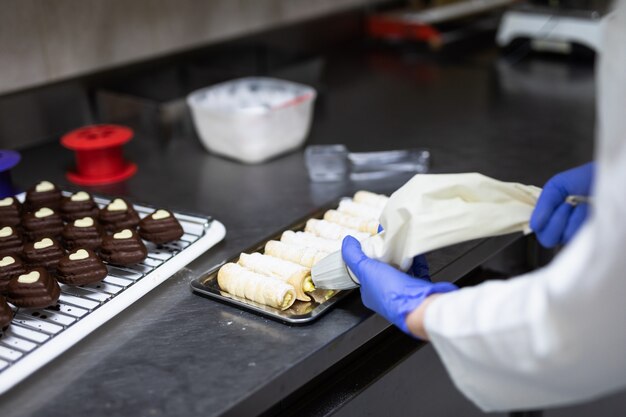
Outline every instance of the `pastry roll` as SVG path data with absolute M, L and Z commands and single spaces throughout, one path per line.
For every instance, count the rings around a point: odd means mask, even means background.
M 339 241 L 343 240 L 348 235 L 355 237 L 358 240 L 363 240 L 371 235 L 370 234 L 362 232 L 333 223 L 326 220 L 311 219 L 306 222 L 305 231 L 315 234 L 317 236 L 332 240 Z
M 306 267 L 310 268 L 330 253 L 311 247 L 300 246 L 279 241 L 270 241 L 266 243 L 264 252 L 268 255 L 296 263 Z
M 367 191 L 357 191 L 354 196 L 353 199 L 355 202 L 364 204 L 375 207 L 381 210 L 385 207 L 386 204 L 389 199 L 389 197 L 382 195 L 377 194 Z
M 311 299 L 304 293 L 316 290 L 311 277 L 310 269 L 286 260 L 258 253 L 249 254 L 241 253 L 238 263 L 242 266 L 254 272 L 281 279 L 294 287 L 296 291 L 296 299 L 303 301 L 310 301 Z
M 341 241 L 326 239 L 307 232 L 301 232 L 285 231 L 282 235 L 280 240 L 284 243 L 303 247 L 312 248 L 329 253 L 332 253 L 341 250 Z
M 350 199 L 345 199 L 340 202 L 337 211 L 361 218 L 378 220 L 383 210 L 372 206 L 360 203 L 357 203 Z
M 379 224 L 378 220 L 364 219 L 334 210 L 328 210 L 324 216 L 324 220 L 349 228 L 353 229 L 373 235 L 377 233 Z
M 218 273 L 218 283 L 221 289 L 233 295 L 247 299 L 282 310 L 289 308 L 294 302 L 296 298 L 296 293 L 294 288 L 280 279 L 273 277 L 262 275 L 249 270 L 237 264 L 232 263 L 228 263 L 221 267 Z

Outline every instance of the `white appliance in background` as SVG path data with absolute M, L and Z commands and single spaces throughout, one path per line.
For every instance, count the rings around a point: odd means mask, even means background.
M 504 47 L 519 39 L 526 39 L 530 41 L 531 48 L 537 51 L 543 51 L 567 54 L 571 53 L 574 45 L 581 45 L 597 53 L 600 51 L 602 27 L 606 17 L 606 10 L 571 8 L 564 6 L 546 6 L 524 3 L 507 10 L 503 16 L 497 35 L 497 42 L 499 46 Z M 598 7 L 596 3 L 589 6 Z

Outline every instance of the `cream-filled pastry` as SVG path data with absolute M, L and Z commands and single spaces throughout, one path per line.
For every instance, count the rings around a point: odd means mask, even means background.
M 280 241 L 291 245 L 313 248 L 324 252 L 331 253 L 341 250 L 341 246 L 342 242 L 338 240 L 332 240 L 320 237 L 308 232 L 303 232 L 285 231 L 281 236 Z
M 294 262 L 303 266 L 310 268 L 330 253 L 328 252 L 319 250 L 315 248 L 296 245 L 284 242 L 271 240 L 265 244 L 264 253 L 271 256 L 289 261 Z
M 20 224 L 21 218 L 22 205 L 16 198 L 12 197 L 7 197 L 0 200 L 0 226 L 10 226 L 14 227 Z
M 353 229 L 373 235 L 377 233 L 379 224 L 378 220 L 365 219 L 357 217 L 344 213 L 342 213 L 336 210 L 328 210 L 324 215 L 324 219 L 331 222 L 348 228 Z
M 281 279 L 294 287 L 296 291 L 296 298 L 301 301 L 310 301 L 310 297 L 304 293 L 316 290 L 311 277 L 310 269 L 289 261 L 271 256 L 266 254 L 254 253 L 249 254 L 241 253 L 238 264 L 254 272 Z
M 29 189 L 26 194 L 25 201 L 25 205 L 28 210 L 34 211 L 40 208 L 45 207 L 52 209 L 57 209 L 60 205 L 62 197 L 61 190 L 54 184 L 48 181 L 41 181 Z
M 130 203 L 120 198 L 116 198 L 109 203 L 106 207 L 100 210 L 98 219 L 101 225 L 108 231 L 113 232 L 128 228 L 134 229 L 139 223 L 139 216 Z
M 83 191 L 80 191 L 70 196 L 62 197 L 60 208 L 60 213 L 63 219 L 68 223 L 78 219 L 88 217 L 93 218 L 97 218 L 99 211 L 98 207 L 91 195 Z
M 349 228 L 324 220 L 315 219 L 311 219 L 306 222 L 305 231 L 330 240 L 342 240 L 348 235 L 352 236 L 358 240 L 363 240 L 372 235 L 368 233 L 360 232 L 357 230 Z
M 389 197 L 367 191 L 357 191 L 354 196 L 353 199 L 355 202 L 364 204 L 375 207 L 381 210 L 385 207 L 389 199 Z
M 377 220 L 379 219 L 381 214 L 382 214 L 382 210 L 372 206 L 360 203 L 355 202 L 351 199 L 345 199 L 340 202 L 337 211 L 361 218 Z
M 260 304 L 267 305 L 282 310 L 289 308 L 296 301 L 296 292 L 294 287 L 277 278 L 263 275 L 249 270 L 235 263 L 228 263 L 221 267 L 218 273 L 218 283 L 221 289 L 235 296 L 245 298 Z
M 7 303 L 4 297 L 0 294 L 0 330 L 6 329 L 10 324 L 12 320 L 14 315 L 13 311 Z

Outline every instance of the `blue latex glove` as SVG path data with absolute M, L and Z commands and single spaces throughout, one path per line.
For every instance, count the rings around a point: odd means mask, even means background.
M 354 237 L 348 236 L 343 240 L 342 251 L 343 258 L 346 264 L 357 277 L 361 284 L 361 294 L 364 305 L 380 314 L 407 334 L 410 334 L 406 324 L 406 316 L 421 305 L 430 294 L 450 292 L 459 288 L 453 284 L 448 282 L 432 283 L 422 279 L 412 277 L 386 264 L 367 257 L 361 249 L 360 243 Z
M 540 243 L 545 247 L 549 248 L 569 242 L 579 229 L 587 217 L 589 209 L 588 204 L 579 204 L 575 207 L 565 202 L 567 195 L 575 195 L 590 196 L 595 169 L 595 163 L 589 163 L 579 167 L 557 174 L 546 183 L 531 217 L 530 224 L 531 229 L 535 232 Z

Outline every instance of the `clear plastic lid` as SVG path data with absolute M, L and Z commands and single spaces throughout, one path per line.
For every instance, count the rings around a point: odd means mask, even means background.
M 404 173 L 428 173 L 430 166 L 430 151 L 423 149 L 414 149 L 373 152 L 351 153 L 344 145 L 338 144 L 336 145 L 312 145 L 307 147 L 305 151 L 305 163 L 311 180 L 315 182 L 326 182 L 339 181 L 347 179 L 354 181 L 374 180 Z

